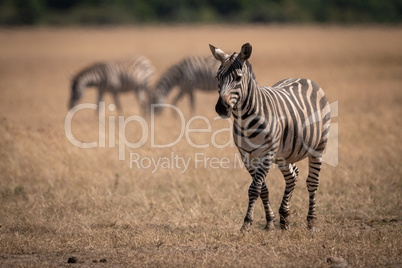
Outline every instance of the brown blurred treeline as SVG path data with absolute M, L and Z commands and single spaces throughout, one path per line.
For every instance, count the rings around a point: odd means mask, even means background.
M 402 22 L 402 0 L 229 0 L 112 0 L 0 0 L 0 25 L 105 25 L 163 23 L 268 23 L 272 22 L 287 23 L 380 23 L 393 24 Z

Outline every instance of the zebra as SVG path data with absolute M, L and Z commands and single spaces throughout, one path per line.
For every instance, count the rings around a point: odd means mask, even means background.
M 299 171 L 294 163 L 305 158 L 309 158 L 309 172 L 306 182 L 309 195 L 309 210 L 307 216 L 307 226 L 314 231 L 317 231 L 318 222 L 316 214 L 315 199 L 319 181 L 319 174 L 322 163 L 322 155 L 329 137 L 330 119 L 330 106 L 323 90 L 315 83 L 308 79 L 296 78 L 286 79 L 276 83 L 271 87 L 259 87 L 251 65 L 248 61 L 251 55 L 252 47 L 248 42 L 241 47 L 241 52 L 229 55 L 210 44 L 210 49 L 213 55 L 221 64 L 217 72 L 219 95 L 215 108 L 216 112 L 222 117 L 229 117 L 233 114 L 233 138 L 245 165 L 252 178 L 252 182 L 248 191 L 249 201 L 248 208 L 241 231 L 248 231 L 253 223 L 253 213 L 256 200 L 261 197 L 265 212 L 267 224 L 265 228 L 269 230 L 274 229 L 274 223 L 275 217 L 270 204 L 268 187 L 265 182 L 265 178 L 274 162 L 277 165 L 284 177 L 286 186 L 279 211 L 281 229 L 289 229 L 290 202 L 297 179 Z
M 113 95 L 116 107 L 121 112 L 121 105 L 117 95 L 121 92 L 134 91 L 140 104 L 142 112 L 146 114 L 148 99 L 148 89 L 151 77 L 154 73 L 155 69 L 150 60 L 143 56 L 139 56 L 121 60 L 100 62 L 90 65 L 79 72 L 73 77 L 71 87 L 71 97 L 69 103 L 69 109 L 73 108 L 78 102 L 86 88 L 94 86 L 98 88 L 98 108 L 105 92 L 109 92 Z
M 216 61 L 213 57 L 189 56 L 179 62 L 171 66 L 167 70 L 156 83 L 155 89 L 151 95 L 151 104 L 164 104 L 168 95 L 175 87 L 179 87 L 179 92 L 172 101 L 172 105 L 176 105 L 181 98 L 186 94 L 189 96 L 191 110 L 193 113 L 195 109 L 194 96 L 194 92 L 196 89 L 204 91 L 215 91 L 217 87 L 217 82 L 215 78 L 216 72 L 218 65 Z M 161 111 L 157 109 L 156 111 Z

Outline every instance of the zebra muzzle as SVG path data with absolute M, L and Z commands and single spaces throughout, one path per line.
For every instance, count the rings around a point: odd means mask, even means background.
M 215 110 L 221 118 L 226 118 L 230 117 L 232 110 L 232 108 L 228 103 L 227 104 L 223 98 L 219 97 L 219 98 L 216 104 L 215 109 Z

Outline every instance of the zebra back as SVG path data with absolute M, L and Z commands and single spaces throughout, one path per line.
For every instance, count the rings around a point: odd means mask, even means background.
M 165 98 L 169 95 L 173 88 L 178 87 L 185 92 L 198 90 L 207 91 L 214 91 L 217 89 L 216 72 L 218 65 L 216 61 L 211 57 L 207 57 L 189 56 L 168 68 L 156 83 L 154 94 L 155 95 L 153 99 L 154 103 L 163 103 Z
M 73 106 L 80 98 L 87 87 L 97 87 L 99 91 L 117 93 L 119 92 L 144 90 L 148 89 L 152 75 L 154 74 L 155 69 L 150 60 L 143 56 L 139 56 L 120 60 L 99 62 L 91 65 L 84 68 L 75 75 L 72 80 L 70 106 Z
M 289 163 L 294 163 L 310 155 L 315 156 L 320 155 L 324 150 L 328 139 L 330 123 L 330 108 L 329 103 L 323 90 L 312 80 L 300 78 L 291 78 L 280 81 L 272 87 L 261 87 L 262 99 L 266 99 L 271 106 L 272 114 L 275 114 L 273 123 L 277 133 L 273 134 L 280 138 L 278 140 L 278 149 L 276 159 L 284 160 Z M 263 108 L 262 114 L 266 115 Z

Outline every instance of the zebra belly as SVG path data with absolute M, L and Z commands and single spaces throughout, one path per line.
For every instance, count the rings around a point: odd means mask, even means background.
M 285 163 L 290 164 L 295 163 L 302 160 L 310 155 L 307 153 L 300 155 L 293 155 L 289 156 L 285 154 L 281 153 L 278 153 L 275 157 L 275 162 L 278 163 Z
M 276 155 L 276 159 L 283 161 L 287 163 L 294 163 L 300 161 L 305 158 L 316 153 L 316 150 L 321 140 L 321 128 L 311 127 L 313 128 L 305 128 L 304 131 L 301 129 L 297 131 L 298 135 L 288 135 L 286 139 L 285 139 L 283 134 L 281 144 L 278 151 Z

